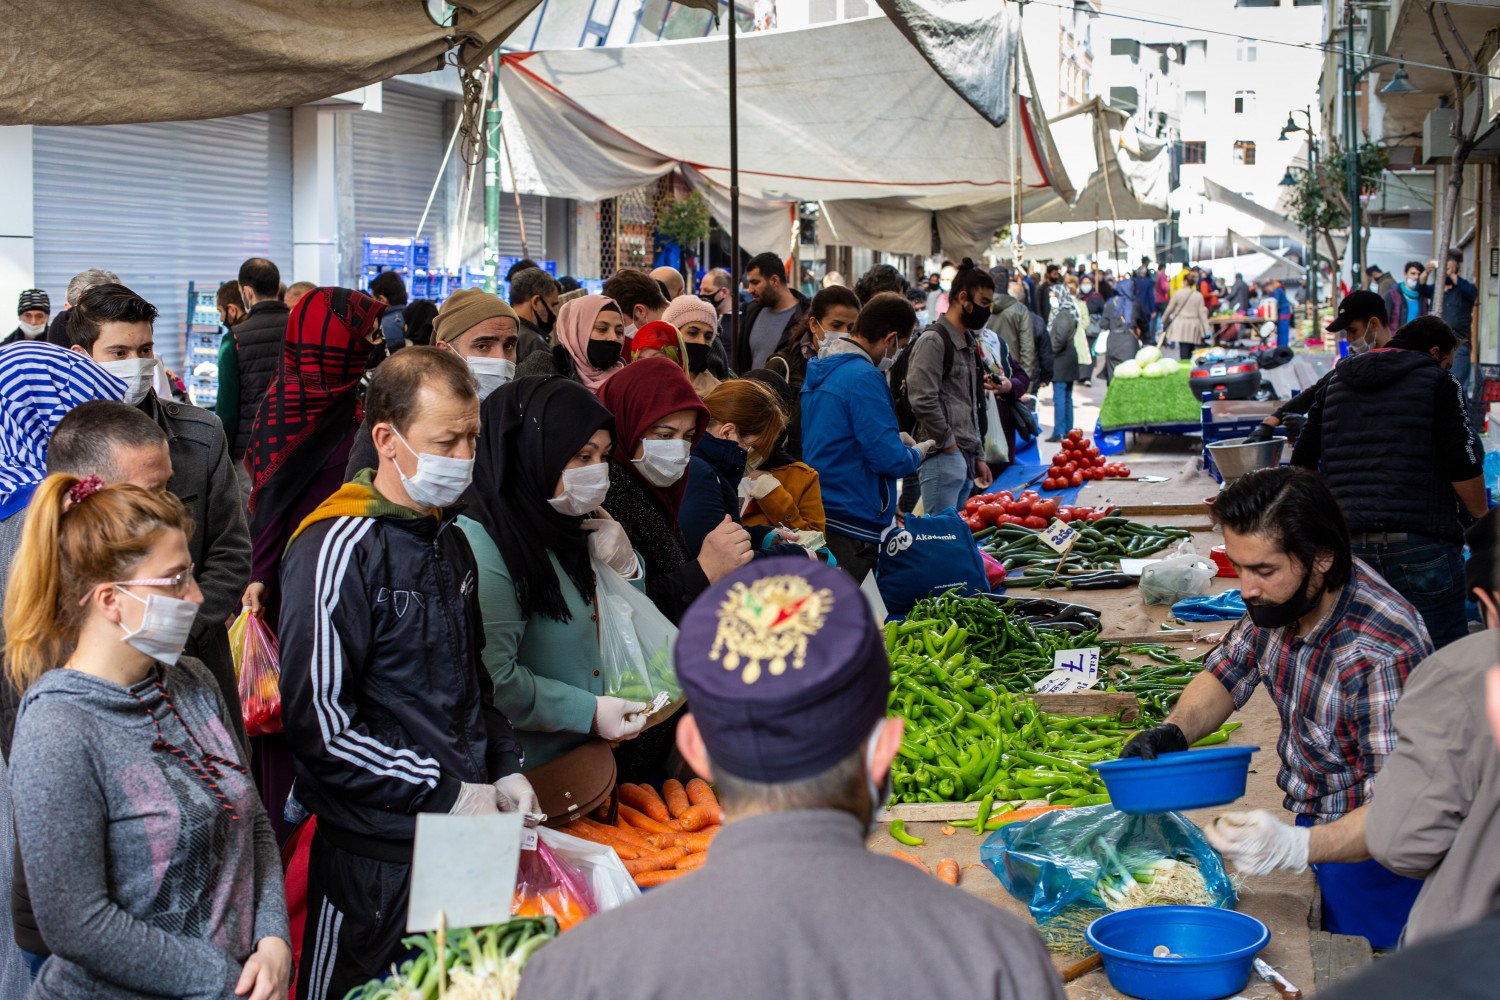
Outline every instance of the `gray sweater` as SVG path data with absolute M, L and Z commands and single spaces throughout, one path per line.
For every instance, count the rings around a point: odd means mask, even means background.
M 17 832 L 39 928 L 52 952 L 31 994 L 32 998 L 142 998 L 167 996 L 195 1000 L 229 1000 L 243 963 L 263 937 L 289 937 L 281 870 L 275 840 L 252 779 L 226 763 L 239 755 L 221 719 L 224 707 L 215 682 L 199 662 L 185 658 L 173 667 L 156 666 L 145 680 L 127 689 L 88 674 L 61 668 L 47 672 L 23 698 L 13 754 L 12 777 Z M 225 797 L 220 801 L 205 774 L 195 775 L 188 761 L 217 773 L 212 781 Z

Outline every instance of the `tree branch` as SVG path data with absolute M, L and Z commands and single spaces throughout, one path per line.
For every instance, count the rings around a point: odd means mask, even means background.
M 1477 101 L 1473 126 L 1467 125 L 1460 90 L 1463 80 L 1455 69 L 1455 98 L 1458 102 L 1456 125 L 1462 130 L 1458 136 L 1466 145 L 1473 145 L 1479 128 L 1483 121 L 1484 110 L 1482 102 Z M 1444 21 L 1463 55 L 1467 67 L 1471 74 L 1479 74 L 1479 68 L 1470 48 L 1453 21 L 1449 5 L 1444 2 L 1443 11 Z M 1440 37 L 1436 39 L 1441 47 L 1443 43 Z M 1453 62 L 1451 55 L 1448 59 L 1450 66 Z

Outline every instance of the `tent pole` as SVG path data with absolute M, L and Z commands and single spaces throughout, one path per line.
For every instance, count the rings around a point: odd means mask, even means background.
M 498 235 L 500 214 L 499 201 L 499 142 L 501 118 L 498 75 L 499 57 L 498 53 L 491 56 L 489 97 L 484 116 L 485 228 L 483 263 L 485 275 L 485 291 L 492 293 L 498 292 Z
M 740 340 L 740 315 L 739 292 L 740 286 L 739 195 L 737 97 L 736 0 L 728 0 L 728 63 L 731 229 L 730 235 L 731 279 L 730 348 L 734 351 Z

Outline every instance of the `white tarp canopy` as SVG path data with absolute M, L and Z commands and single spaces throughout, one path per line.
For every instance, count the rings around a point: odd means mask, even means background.
M 1022 259 L 1044 262 L 1072 259 L 1079 260 L 1097 258 L 1101 260 L 1115 255 L 1117 233 L 1106 226 L 1084 233 L 1044 243 L 1023 243 L 1020 255 Z M 1119 257 L 1126 260 L 1136 259 L 1137 253 L 1123 233 L 1118 235 Z M 1012 259 L 1012 246 L 1007 242 L 998 247 L 998 255 L 1003 259 Z
M 761 233 L 783 231 L 797 201 L 819 201 L 828 227 L 824 242 L 849 243 L 892 252 L 930 253 L 934 221 L 944 252 L 978 254 L 1009 219 L 1016 161 L 1024 213 L 1058 194 L 1073 195 L 1044 123 L 1032 119 L 1030 101 L 1013 97 L 1020 112 L 1014 125 L 992 127 L 943 81 L 888 19 L 878 16 L 800 29 L 751 34 L 738 42 L 739 132 L 742 246 L 750 252 L 785 249 L 783 242 L 767 243 Z M 620 195 L 677 170 L 706 195 L 716 218 L 726 227 L 729 166 L 727 42 L 717 38 L 503 55 L 500 84 L 536 167 L 535 193 L 593 201 Z
M 1234 274 L 1239 273 L 1249 282 L 1257 282 L 1270 279 L 1281 281 L 1301 279 L 1306 271 L 1294 262 L 1275 254 L 1253 252 L 1229 257 L 1198 261 L 1196 265 L 1208 269 L 1217 277 L 1231 280 Z
M 1105 105 L 1099 98 L 1092 98 L 1086 105 L 1050 119 L 1048 126 L 1061 158 L 1073 176 L 1088 177 L 1072 202 L 1058 196 L 1034 211 L 1027 209 L 1023 223 L 1141 220 L 1167 219 L 1170 188 L 1170 158 L 1165 141 L 1142 135 L 1124 114 Z
M 1305 233 L 1287 218 L 1204 176 L 1202 180 L 1203 196 L 1210 202 L 1226 206 L 1264 226 L 1268 234 L 1284 236 L 1300 240 L 1305 239 Z

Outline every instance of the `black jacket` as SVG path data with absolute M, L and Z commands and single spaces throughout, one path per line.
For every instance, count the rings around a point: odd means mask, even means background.
M 516 351 L 516 360 L 517 364 L 525 360 L 537 351 L 544 351 L 548 348 L 549 342 L 547 335 L 542 334 L 538 328 L 523 318 L 518 317 L 518 341 Z
M 244 320 L 233 328 L 239 386 L 239 410 L 237 426 L 224 428 L 231 437 L 230 456 L 237 462 L 244 458 L 259 406 L 280 367 L 289 312 L 286 304 L 275 299 L 255 303 Z
M 767 369 L 785 378 L 799 404 L 792 407 L 787 415 L 786 435 L 784 449 L 796 461 L 802 461 L 801 414 L 800 397 L 810 359 L 806 357 L 800 343 L 794 343 L 772 355 L 766 364 Z
M 733 370 L 742 374 L 750 371 L 754 368 L 750 337 L 756 317 L 766 307 L 756 298 L 745 310 L 740 319 L 737 342 L 733 344 L 730 362 Z M 789 286 L 788 290 L 793 294 L 796 304 L 778 343 L 771 353 L 784 352 L 788 346 L 788 336 L 798 325 L 806 315 L 810 307 L 810 300 L 798 290 Z
M 604 504 L 605 509 L 624 529 L 632 545 L 642 557 L 645 575 L 645 592 L 661 613 L 676 625 L 689 606 L 710 584 L 700 565 L 689 556 L 681 533 L 665 507 L 652 495 L 638 478 L 617 465 L 611 465 L 609 491 Z
M 460 783 L 489 783 L 520 769 L 520 748 L 508 719 L 492 705 L 493 684 L 479 657 L 484 643 L 473 553 L 450 511 L 440 519 L 422 516 L 340 516 L 314 522 L 290 543 L 281 570 L 281 690 L 285 735 L 295 757 L 298 800 L 319 817 L 320 827 L 368 845 L 362 852 L 383 859 L 381 848 L 409 852 L 417 813 L 448 813 L 460 793 Z
M 1387 347 L 1344 359 L 1316 396 L 1293 454 L 1293 465 L 1318 469 L 1341 506 L 1351 532 L 1405 532 L 1462 545 L 1458 502 L 1451 484 L 1481 475 L 1482 451 L 1466 416 L 1462 391 L 1456 381 L 1427 354 Z

